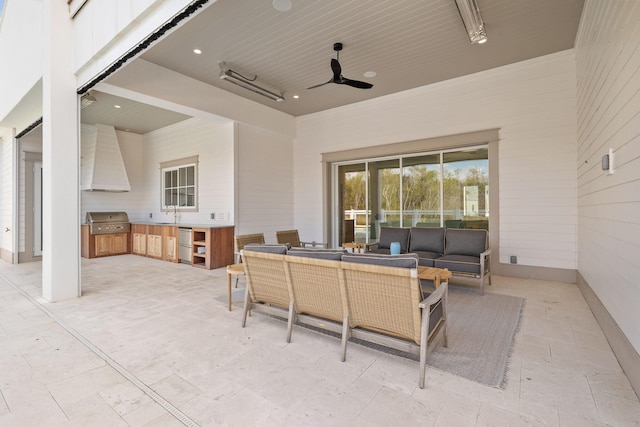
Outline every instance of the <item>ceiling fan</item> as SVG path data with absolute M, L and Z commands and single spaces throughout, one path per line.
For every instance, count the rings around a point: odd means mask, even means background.
M 342 76 L 341 71 L 341 66 L 339 62 L 339 53 L 343 48 L 343 44 L 339 42 L 333 44 L 334 51 L 336 51 L 336 58 L 331 58 L 331 68 L 333 72 L 333 78 L 327 82 L 312 86 L 306 89 L 311 89 L 315 88 L 331 83 L 342 84 L 351 86 L 356 88 L 363 89 L 369 89 L 373 87 L 373 85 L 367 82 L 349 79 Z

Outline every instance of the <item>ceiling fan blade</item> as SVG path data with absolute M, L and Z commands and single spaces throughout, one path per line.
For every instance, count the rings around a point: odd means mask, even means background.
M 341 74 L 341 66 L 338 60 L 332 57 L 331 62 L 331 68 L 333 72 L 334 76 L 332 81 L 336 83 L 342 79 Z
M 327 84 L 334 82 L 332 81 L 334 80 L 330 80 L 330 81 L 323 83 L 312 86 L 307 88 L 307 89 L 311 89 L 326 85 Z
M 341 84 L 345 84 L 356 88 L 363 89 L 369 89 L 373 87 L 373 85 L 367 82 L 360 81 L 343 78 Z

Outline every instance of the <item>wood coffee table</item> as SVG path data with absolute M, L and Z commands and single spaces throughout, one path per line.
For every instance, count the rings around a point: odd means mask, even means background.
M 430 280 L 434 281 L 435 287 L 437 289 L 442 281 L 448 282 L 448 280 L 453 274 L 447 269 L 443 269 L 432 267 L 418 266 L 418 277 L 421 279 Z
M 353 253 L 356 253 L 356 249 L 359 254 L 364 247 L 365 249 L 365 247 L 364 243 L 354 242 L 344 242 L 343 244 L 342 242 L 342 247 L 346 249 L 351 249 Z

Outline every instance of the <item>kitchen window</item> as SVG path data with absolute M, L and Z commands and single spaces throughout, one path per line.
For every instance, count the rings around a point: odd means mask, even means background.
M 198 192 L 197 181 L 197 170 L 198 158 L 196 156 L 188 158 L 161 163 L 161 173 L 162 197 L 161 203 L 163 212 L 174 208 L 180 211 L 197 211 L 197 196 Z

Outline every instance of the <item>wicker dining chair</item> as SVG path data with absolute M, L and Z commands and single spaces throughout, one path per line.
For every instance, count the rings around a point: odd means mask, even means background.
M 235 287 L 237 288 L 238 284 L 239 276 L 244 274 L 244 269 L 239 266 L 242 262 L 241 252 L 244 247 L 249 244 L 264 244 L 265 242 L 264 233 L 253 233 L 255 234 L 237 235 L 235 237 L 235 253 L 237 257 L 237 263 L 227 268 L 227 273 L 230 275 L 235 275 Z M 231 307 L 231 304 L 228 305 Z M 230 288 L 229 291 L 230 294 Z
M 256 234 L 236 235 L 235 238 L 235 252 L 238 258 L 239 263 L 242 261 L 241 256 L 241 252 L 244 247 L 248 244 L 265 244 L 265 238 L 263 233 L 254 233 Z
M 299 233 L 297 229 L 289 230 L 276 231 L 276 236 L 278 244 L 289 244 L 293 247 L 303 247 L 310 246 L 314 247 L 318 246 L 326 248 L 328 244 L 319 242 L 311 241 L 313 242 L 301 241 L 299 237 Z

